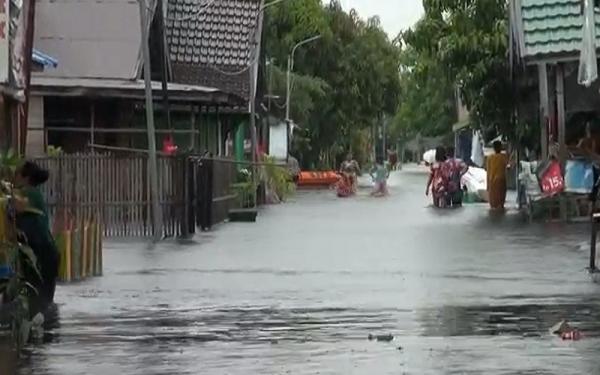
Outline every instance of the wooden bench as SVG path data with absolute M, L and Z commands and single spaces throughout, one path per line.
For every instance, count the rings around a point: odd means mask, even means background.
M 526 210 L 529 222 L 533 222 L 541 211 L 541 219 L 545 221 L 567 221 L 571 222 L 576 221 L 589 220 L 591 212 L 591 202 L 588 195 L 584 194 L 562 194 L 550 197 L 543 197 L 527 196 L 527 205 Z M 566 218 L 562 216 L 562 206 L 566 213 Z

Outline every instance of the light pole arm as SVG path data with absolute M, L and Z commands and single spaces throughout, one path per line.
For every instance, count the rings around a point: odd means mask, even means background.
M 295 54 L 298 48 L 302 46 L 317 40 L 321 38 L 321 35 L 317 35 L 302 41 L 296 44 L 292 49 L 290 55 L 288 55 L 288 62 L 286 80 L 286 114 L 285 119 L 289 126 L 290 120 L 291 122 L 290 115 L 290 109 L 291 87 L 291 73 L 294 67 L 294 60 Z
M 319 39 L 323 36 L 319 35 L 318 35 L 313 37 L 312 37 L 298 43 L 294 46 L 291 52 L 292 68 L 293 70 L 293 63 L 296 50 L 300 47 L 306 44 L 310 43 Z

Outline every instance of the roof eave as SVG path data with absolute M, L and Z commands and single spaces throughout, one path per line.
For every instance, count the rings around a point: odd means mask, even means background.
M 580 56 L 578 52 L 561 52 L 559 53 L 549 53 L 524 56 L 523 59 L 526 65 L 532 65 L 530 66 L 541 64 L 553 64 L 571 62 L 578 61 Z
M 125 88 L 111 87 L 92 87 L 80 86 L 58 85 L 42 85 L 33 83 L 31 89 L 33 95 L 44 96 L 71 97 L 108 98 L 139 100 L 145 99 L 145 91 L 143 87 L 129 87 Z M 240 105 L 244 103 L 243 99 L 235 95 L 216 90 L 204 92 L 175 89 L 169 89 L 169 101 L 175 103 L 180 103 L 191 104 L 196 103 L 217 105 L 222 106 L 229 106 Z M 158 101 L 162 100 L 162 90 L 157 89 L 153 89 L 153 100 Z

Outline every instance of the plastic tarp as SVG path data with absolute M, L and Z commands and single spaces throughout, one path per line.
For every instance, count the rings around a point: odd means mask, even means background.
M 482 192 L 487 191 L 487 173 L 484 169 L 480 168 L 473 167 L 469 167 L 468 171 L 462 176 L 461 181 L 461 185 L 467 188 L 467 191 L 474 193 L 480 194 Z
M 594 175 L 593 166 L 591 163 L 581 160 L 570 160 L 566 162 L 565 185 L 565 191 L 570 193 L 585 194 L 591 193 L 594 185 Z
M 476 165 L 483 168 L 485 162 L 484 151 L 483 141 L 480 131 L 475 131 L 472 141 L 472 150 L 471 161 Z
M 436 150 L 434 149 L 426 151 L 423 156 L 423 161 L 428 164 L 432 164 L 435 163 Z
M 593 82 L 598 78 L 597 58 L 596 47 L 596 30 L 594 4 L 594 0 L 583 0 L 583 29 L 582 42 L 578 78 L 578 83 L 587 87 L 590 87 Z

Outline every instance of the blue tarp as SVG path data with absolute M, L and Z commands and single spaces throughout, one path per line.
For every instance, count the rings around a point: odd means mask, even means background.
M 594 178 L 593 165 L 587 161 L 579 160 L 570 160 L 566 162 L 565 185 L 565 191 L 570 193 L 587 194 L 591 193 L 594 185 Z
M 58 66 L 58 61 L 54 58 L 39 51 L 35 49 L 33 49 L 32 56 L 32 60 L 37 63 L 41 65 L 50 67 L 54 67 L 54 68 Z

